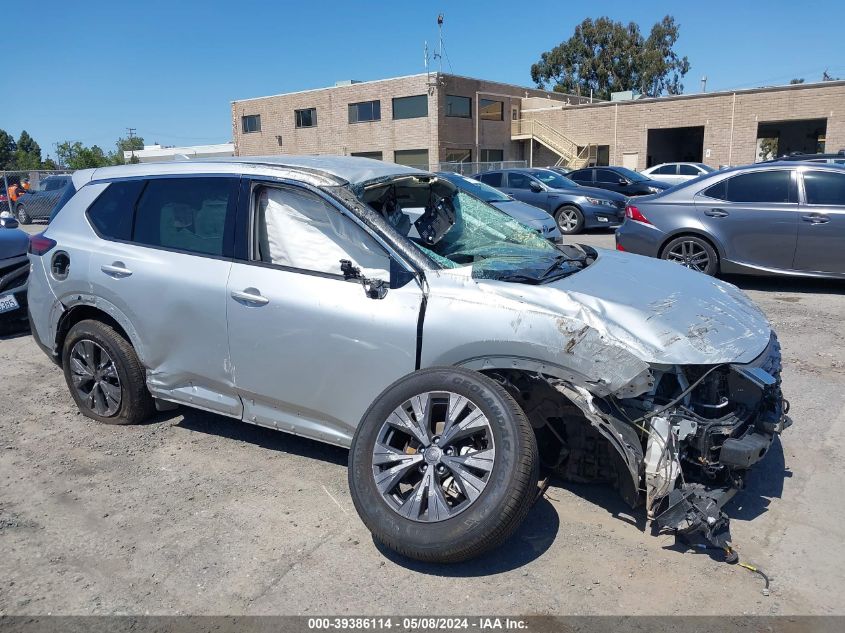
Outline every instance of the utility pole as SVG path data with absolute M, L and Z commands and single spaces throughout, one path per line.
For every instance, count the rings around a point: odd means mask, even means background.
M 136 132 L 136 128 L 127 127 L 129 143 L 130 141 L 131 157 L 130 162 L 134 162 L 135 157 L 134 154 L 134 145 L 133 140 Z

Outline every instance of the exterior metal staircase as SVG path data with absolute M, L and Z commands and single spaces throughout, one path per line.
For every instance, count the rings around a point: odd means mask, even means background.
M 589 163 L 591 155 L 595 153 L 595 146 L 590 145 L 579 147 L 575 142 L 544 122 L 534 119 L 518 119 L 512 121 L 512 130 L 511 134 L 512 140 L 535 140 L 559 156 L 558 160 L 554 165 L 573 169 L 577 169 Z

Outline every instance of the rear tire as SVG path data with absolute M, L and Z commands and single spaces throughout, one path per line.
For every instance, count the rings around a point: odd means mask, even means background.
M 31 223 L 32 219 L 27 212 L 23 205 L 19 205 L 16 209 L 16 216 L 19 223 L 23 225 L 27 225 Z
M 576 207 L 572 205 L 563 205 L 555 211 L 554 218 L 560 230 L 563 234 L 570 235 L 578 234 L 583 230 L 584 224 L 584 217 L 582 212 Z
M 703 239 L 692 235 L 686 235 L 675 238 L 666 244 L 661 253 L 661 258 L 714 277 L 718 272 L 719 268 L 718 254 L 710 243 Z
M 155 406 L 145 384 L 145 371 L 129 342 L 111 326 L 97 320 L 83 320 L 71 327 L 63 345 L 62 362 L 66 381 L 71 394 L 80 410 L 86 416 L 103 423 L 120 425 L 140 423 L 151 416 Z
M 502 387 L 481 373 L 454 367 L 421 370 L 396 381 L 379 396 L 364 415 L 350 449 L 348 478 L 352 499 L 361 518 L 377 540 L 402 555 L 426 562 L 453 563 L 470 559 L 501 545 L 521 524 L 535 499 L 539 464 L 535 435 L 522 409 Z M 417 410 L 424 411 L 422 425 L 413 429 L 395 423 L 404 418 L 414 424 Z M 430 441 L 427 445 L 417 441 L 425 428 Z M 404 473 L 393 484 L 388 470 Z

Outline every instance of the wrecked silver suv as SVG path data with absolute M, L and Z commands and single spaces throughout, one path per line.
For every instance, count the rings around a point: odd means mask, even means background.
M 462 561 L 500 544 L 519 526 L 536 496 L 541 465 L 569 480 L 609 482 L 661 526 L 726 544 L 728 523 L 720 508 L 789 421 L 780 387 L 780 347 L 763 314 L 736 287 L 662 261 L 572 245 L 553 245 L 500 211 L 430 173 L 362 158 L 275 157 L 137 165 L 76 172 L 71 192 L 47 229 L 31 239 L 29 305 L 34 338 L 63 369 L 71 395 L 85 415 L 105 423 L 134 423 L 177 403 L 350 448 L 349 484 L 357 512 L 378 540 L 408 556 L 431 561 Z

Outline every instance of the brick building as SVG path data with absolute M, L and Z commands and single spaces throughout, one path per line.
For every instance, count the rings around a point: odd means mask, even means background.
M 520 118 L 523 101 L 537 105 L 579 103 L 589 101 L 575 96 L 440 73 L 423 74 L 366 82 L 340 82 L 332 87 L 236 101 L 232 102 L 232 121 L 236 155 L 299 154 L 361 155 L 414 166 L 435 167 L 442 162 L 486 162 L 514 160 L 512 153 L 519 148 L 512 141 L 510 120 Z
M 777 147 L 777 153 L 845 150 L 845 81 L 839 81 L 644 99 L 592 103 L 586 98 L 452 75 L 433 73 L 367 82 L 340 82 L 333 87 L 232 102 L 232 121 L 236 155 L 289 154 L 339 154 L 368 156 L 405 164 L 435 168 L 443 162 L 491 162 L 521 160 L 533 165 L 557 164 L 576 167 L 586 163 L 623 165 L 637 169 L 668 161 L 700 161 L 714 166 L 751 163 L 762 158 L 763 148 Z

